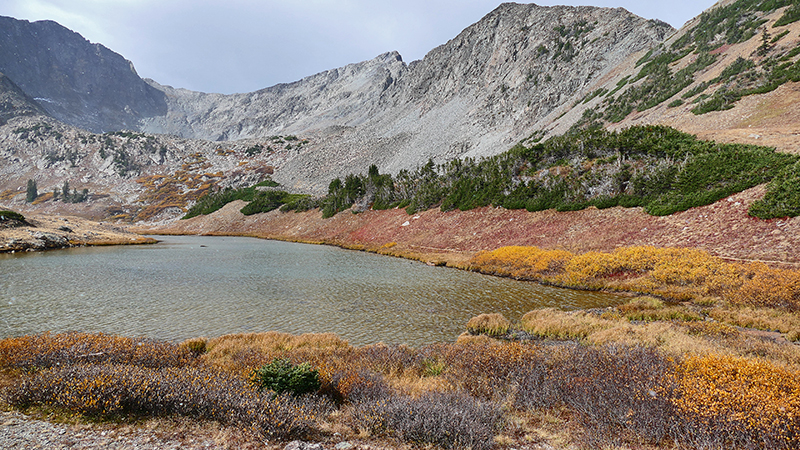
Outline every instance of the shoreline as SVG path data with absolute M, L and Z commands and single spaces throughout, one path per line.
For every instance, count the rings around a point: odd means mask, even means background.
M 702 249 L 717 257 L 734 262 L 762 262 L 773 267 L 800 269 L 800 254 L 793 250 L 800 247 L 800 217 L 766 221 L 752 218 L 747 213 L 750 204 L 762 196 L 764 187 L 759 186 L 712 204 L 667 216 L 650 216 L 640 208 L 587 209 L 579 211 L 558 212 L 551 210 L 536 212 L 489 207 L 442 212 L 437 208 L 410 215 L 401 209 L 359 212 L 345 211 L 324 220 L 318 210 L 299 212 L 271 212 L 246 216 L 239 211 L 246 203 L 235 200 L 212 214 L 158 225 L 137 225 L 129 229 L 140 234 L 215 235 L 245 236 L 295 242 L 331 245 L 418 260 L 436 265 L 464 266 L 475 254 L 507 246 L 525 246 L 569 251 L 573 253 L 602 252 L 609 253 L 620 247 L 646 246 Z
M 27 224 L 11 227 L 0 227 L 0 254 L 10 254 L 21 252 L 43 251 L 70 248 L 90 246 L 132 245 L 152 244 L 157 243 L 155 239 L 131 232 L 114 225 L 73 216 L 55 216 L 40 214 L 31 214 L 26 216 Z

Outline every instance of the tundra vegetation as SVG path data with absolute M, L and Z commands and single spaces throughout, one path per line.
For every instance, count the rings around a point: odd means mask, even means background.
M 342 440 L 403 442 L 426 447 L 490 449 L 544 442 L 588 448 L 796 448 L 800 442 L 798 431 L 800 412 L 800 359 L 793 345 L 766 344 L 724 321 L 706 322 L 678 318 L 636 325 L 642 312 L 672 308 L 650 297 L 640 298 L 587 320 L 580 317 L 590 314 L 545 310 L 532 312 L 507 331 L 507 337 L 530 329 L 530 336 L 559 336 L 515 341 L 465 334 L 456 343 L 427 345 L 419 348 L 380 344 L 354 348 L 333 335 L 289 335 L 277 333 L 229 335 L 207 340 L 195 339 L 182 344 L 146 339 L 79 333 L 31 335 L 0 340 L 0 368 L 3 402 L 32 414 L 114 423 L 152 418 L 182 417 L 245 430 L 259 440 L 283 441 L 299 439 L 333 442 Z M 568 332 L 580 323 L 591 324 L 592 332 Z M 611 333 L 627 337 L 614 342 Z M 550 322 L 549 331 L 535 331 Z

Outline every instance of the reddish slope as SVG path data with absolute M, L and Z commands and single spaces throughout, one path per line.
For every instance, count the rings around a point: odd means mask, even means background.
M 464 262 L 476 252 L 511 245 L 528 245 L 546 248 L 560 248 L 576 252 L 612 250 L 617 247 L 638 245 L 698 247 L 720 256 L 733 259 L 756 260 L 800 266 L 800 218 L 766 221 L 751 218 L 747 214 L 748 205 L 763 194 L 763 187 L 758 187 L 730 197 L 714 204 L 665 217 L 651 217 L 638 208 L 589 209 L 573 212 L 542 211 L 537 213 L 488 207 L 469 211 L 442 212 L 436 209 L 409 216 L 404 210 L 370 211 L 358 214 L 343 212 L 330 219 L 322 219 L 319 211 L 296 213 L 273 212 L 246 217 L 238 211 L 244 203 L 236 202 L 209 216 L 199 217 L 144 231 L 171 234 L 211 234 L 246 235 L 276 239 L 325 243 L 415 257 L 428 261 L 458 264 Z

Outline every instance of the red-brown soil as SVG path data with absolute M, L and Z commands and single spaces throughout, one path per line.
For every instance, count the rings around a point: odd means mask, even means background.
M 694 247 L 731 260 L 755 260 L 788 267 L 800 267 L 800 218 L 763 221 L 748 216 L 747 211 L 750 204 L 764 194 L 763 185 L 729 197 L 711 205 L 664 217 L 649 216 L 640 208 L 589 209 L 572 212 L 510 210 L 488 207 L 467 211 L 440 212 L 437 208 L 410 216 L 402 209 L 354 213 L 345 211 L 329 219 L 322 219 L 318 210 L 300 213 L 275 211 L 246 217 L 239 212 L 244 202 L 234 202 L 213 214 L 180 221 L 164 226 L 137 230 L 141 232 L 168 234 L 198 234 L 243 235 L 274 239 L 331 244 L 415 258 L 434 263 L 464 264 L 477 252 L 512 245 L 535 246 L 550 249 L 563 249 L 580 253 L 588 251 L 610 251 L 622 246 Z

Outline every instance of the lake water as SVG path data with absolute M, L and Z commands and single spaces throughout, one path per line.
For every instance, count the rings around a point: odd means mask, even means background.
M 568 309 L 617 305 L 622 298 L 610 294 L 559 289 L 440 267 L 431 267 L 418 262 L 331 247 L 262 240 L 252 238 L 180 236 L 160 238 L 160 244 L 141 246 L 93 247 L 20 254 L 0 254 L 0 338 L 39 332 L 85 331 L 176 340 L 202 336 L 209 338 L 230 333 L 276 331 L 293 333 L 334 332 L 356 346 L 379 342 L 418 345 L 436 342 L 451 342 L 463 331 L 466 321 L 480 313 L 499 312 L 514 321 L 533 308 L 552 306 Z

